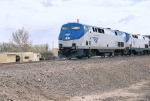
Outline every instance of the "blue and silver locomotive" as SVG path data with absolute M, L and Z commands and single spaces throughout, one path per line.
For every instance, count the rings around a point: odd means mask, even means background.
M 90 58 L 92 56 L 108 56 L 123 55 L 142 54 L 148 54 L 150 53 L 149 40 L 147 37 L 141 35 L 131 34 L 126 32 L 118 31 L 120 30 L 115 30 L 108 28 L 104 28 L 100 27 L 92 26 L 87 25 L 78 23 L 69 23 L 62 25 L 61 30 L 59 36 L 59 49 L 58 54 L 60 58 L 79 58 L 86 57 Z

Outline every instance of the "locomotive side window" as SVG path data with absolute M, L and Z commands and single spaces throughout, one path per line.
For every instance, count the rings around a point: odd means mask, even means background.
M 91 45 L 91 41 L 89 41 L 89 45 Z
M 104 29 L 102 29 L 98 28 L 98 32 L 100 33 L 104 33 Z
M 117 32 L 115 30 L 115 35 L 117 35 Z
M 93 31 L 93 32 L 97 32 L 97 28 L 92 27 Z
M 102 33 L 101 29 L 98 28 L 98 32 L 101 33 Z
M 148 44 L 145 44 L 145 48 L 148 48 Z
M 137 38 L 138 40 L 138 36 L 136 35 L 132 35 L 133 38 Z
M 93 32 L 95 32 L 94 26 L 93 28 L 92 26 Z
M 121 42 L 121 47 L 124 47 L 124 42 Z
M 121 43 L 119 41 L 118 43 L 118 47 L 121 47 Z
M 86 45 L 88 45 L 88 41 L 86 41 Z
M 95 32 L 97 32 L 97 28 L 95 28 Z
M 105 29 L 102 29 L 102 33 L 105 33 L 104 30 Z
M 124 42 L 118 42 L 118 47 L 124 47 Z

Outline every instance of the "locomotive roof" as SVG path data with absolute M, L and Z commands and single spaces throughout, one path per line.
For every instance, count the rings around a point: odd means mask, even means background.
M 68 23 L 63 25 L 63 26 L 69 24 L 74 24 L 85 25 L 86 26 L 99 28 L 104 29 L 115 31 L 123 33 L 126 33 L 132 35 L 136 35 L 144 37 L 146 37 L 146 36 L 138 34 L 134 34 L 122 31 L 109 28 L 106 28 L 95 26 L 85 24 L 74 22 L 68 22 Z M 149 36 L 150 38 L 150 35 Z

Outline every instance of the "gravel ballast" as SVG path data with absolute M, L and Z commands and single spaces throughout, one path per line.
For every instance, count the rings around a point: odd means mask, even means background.
M 150 56 L 139 56 L 124 57 L 120 57 L 108 58 L 103 58 L 97 57 L 92 59 L 78 60 L 71 60 L 52 62 L 33 63 L 8 65 L 4 66 L 0 66 L 0 101 L 11 100 L 9 101 L 24 100 L 31 101 L 29 100 L 39 101 L 43 100 L 44 101 L 48 100 L 51 101 L 64 101 L 68 100 L 68 101 L 77 96 L 81 96 L 84 100 L 84 96 L 101 94 L 118 89 L 126 88 L 143 80 L 148 80 L 150 73 Z

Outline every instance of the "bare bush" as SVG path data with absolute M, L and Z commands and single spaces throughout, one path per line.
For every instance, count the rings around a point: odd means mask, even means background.
M 42 58 L 45 60 L 52 60 L 56 58 L 56 56 L 54 56 L 54 54 L 50 51 L 46 51 L 48 52 L 41 53 Z

